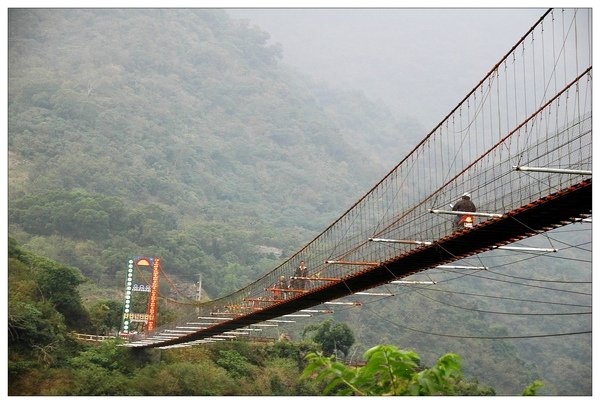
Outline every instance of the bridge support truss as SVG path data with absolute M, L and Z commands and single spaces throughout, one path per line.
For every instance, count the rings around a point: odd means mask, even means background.
M 592 207 L 592 180 L 589 179 L 547 196 L 505 214 L 478 224 L 472 229 L 459 230 L 429 245 L 424 245 L 375 266 L 368 266 L 363 270 L 313 289 L 308 292 L 255 311 L 251 313 L 234 316 L 204 329 L 167 341 L 157 341 L 142 347 L 158 347 L 189 342 L 207 338 L 249 325 L 273 319 L 378 286 L 392 282 L 429 269 L 489 250 L 498 246 L 508 244 L 572 222 L 591 213 Z

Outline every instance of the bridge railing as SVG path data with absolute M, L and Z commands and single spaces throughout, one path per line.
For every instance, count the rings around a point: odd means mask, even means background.
M 370 242 L 369 238 L 377 237 L 401 240 L 428 241 L 440 239 L 452 231 L 451 217 L 430 213 L 431 208 L 446 208 L 465 192 L 470 192 L 479 212 L 504 213 L 580 180 L 587 175 L 569 175 L 554 173 L 526 173 L 514 171 L 513 166 L 528 165 L 582 169 L 591 171 L 591 96 L 592 90 L 591 51 L 591 9 L 566 9 L 548 11 L 435 128 L 388 174 L 332 224 L 289 259 L 251 284 L 230 295 L 199 306 L 197 313 L 174 324 L 157 328 L 154 334 L 179 325 L 199 322 L 198 317 L 228 318 L 275 305 L 284 296 L 276 285 L 281 275 L 289 280 L 302 259 L 314 279 L 307 281 L 307 288 L 315 288 L 332 279 L 344 278 L 366 268 L 372 263 L 382 262 L 416 248 L 419 244 L 383 243 Z M 288 292 L 287 298 L 297 296 L 299 292 Z
M 114 336 L 85 334 L 79 333 L 73 333 L 73 335 L 76 339 L 81 341 L 96 342 L 100 342 L 111 339 L 115 339 L 116 337 Z

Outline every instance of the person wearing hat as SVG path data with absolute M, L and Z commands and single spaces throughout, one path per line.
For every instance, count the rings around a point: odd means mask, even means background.
M 457 202 L 453 205 L 452 209 L 453 211 L 472 212 L 476 212 L 476 207 L 471 200 L 471 196 L 469 192 L 465 192 Z M 455 226 L 458 226 L 461 217 L 457 214 L 455 221 Z
M 283 290 L 288 289 L 288 287 L 285 276 L 281 275 L 275 284 L 273 294 L 274 292 L 274 299 L 277 300 L 282 300 L 286 299 L 286 292 Z

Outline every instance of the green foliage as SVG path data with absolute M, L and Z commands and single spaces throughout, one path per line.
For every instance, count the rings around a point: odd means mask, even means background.
M 20 354 L 40 359 L 42 363 L 51 364 L 60 356 L 61 349 L 67 346 L 70 339 L 67 334 L 73 326 L 86 326 L 87 312 L 83 306 L 77 287 L 83 280 L 80 273 L 75 269 L 22 250 L 12 241 L 8 270 L 8 289 L 9 293 L 8 310 L 9 353 Z
M 543 382 L 539 380 L 535 380 L 529 385 L 524 389 L 522 395 L 525 396 L 535 396 L 537 392 L 538 389 L 544 386 Z
M 416 386 L 412 386 L 408 390 L 415 395 L 451 395 L 455 394 L 454 384 L 459 377 L 462 376 L 460 365 L 460 358 L 458 355 L 449 353 L 442 356 L 433 367 L 419 372 L 416 378 Z
M 287 358 L 295 360 L 298 367 L 303 368 L 306 364 L 306 355 L 310 352 L 322 349 L 319 344 L 313 341 L 309 341 L 303 340 L 296 342 L 282 340 L 276 342 L 272 345 L 270 345 L 267 354 L 271 357 Z
M 307 355 L 309 363 L 305 368 L 302 376 L 306 378 L 316 374 L 315 381 L 326 383 L 322 394 L 351 395 L 372 395 L 376 396 L 399 395 L 425 396 L 434 395 L 454 395 L 459 392 L 456 387 L 462 378 L 459 356 L 451 353 L 443 355 L 431 368 L 422 369 L 419 356 L 415 352 L 399 350 L 396 346 L 383 345 L 370 348 L 364 355 L 366 365 L 355 368 L 325 357 L 321 354 L 312 352 Z M 485 395 L 490 390 L 482 390 Z
M 77 357 L 72 358 L 69 362 L 72 368 L 78 369 L 83 368 L 100 367 L 108 371 L 117 371 L 124 374 L 133 373 L 135 366 L 140 359 L 135 357 L 135 352 L 124 347 L 120 346 L 120 342 L 116 340 L 108 340 L 97 346 L 86 347 Z
M 314 396 L 319 394 L 318 386 L 310 380 L 301 380 L 301 369 L 293 358 L 279 357 L 267 359 L 264 367 L 255 372 L 252 379 L 247 380 L 248 384 L 247 389 L 248 393 L 254 395 L 302 396 L 310 395 Z
M 79 324 L 85 325 L 87 315 L 76 288 L 83 279 L 76 270 L 23 250 L 13 241 L 9 240 L 8 283 L 8 371 L 10 392 L 19 391 L 24 385 L 42 389 L 40 385 L 28 382 L 32 377 L 49 372 L 51 368 L 63 365 L 67 358 L 75 352 L 77 347 L 69 335 L 72 326 Z M 66 316 L 78 316 L 68 321 Z
M 22 257 L 22 252 L 18 245 L 17 241 L 13 238 L 12 237 L 8 237 L 8 257 L 10 258 L 14 258 L 18 260 Z
M 123 303 L 112 300 L 101 299 L 97 301 L 90 306 L 88 310 L 89 311 L 90 325 L 90 332 L 96 335 L 108 335 L 119 329 L 121 320 L 122 304 Z
M 98 365 L 91 364 L 87 366 L 78 368 L 73 371 L 73 388 L 64 394 L 68 395 L 83 396 L 99 396 L 118 395 L 123 396 L 133 394 L 130 388 L 126 377 L 116 371 L 111 371 Z
M 70 361 L 71 385 L 69 391 L 61 391 L 61 394 L 76 395 L 101 395 L 194 396 L 257 395 L 316 395 L 318 391 L 317 386 L 309 380 L 300 380 L 301 369 L 297 364 L 295 358 L 263 356 L 265 346 L 252 344 L 254 359 L 247 358 L 249 344 L 243 343 L 229 343 L 206 347 L 190 348 L 166 352 L 159 362 L 146 355 L 137 357 L 129 351 L 106 342 L 100 346 L 88 348 Z M 249 363 L 260 357 L 260 363 Z
M 23 258 L 24 262 L 34 268 L 33 275 L 38 285 L 39 297 L 42 301 L 46 301 L 53 305 L 59 313 L 61 313 L 67 326 L 73 328 L 77 327 L 81 329 L 87 324 L 88 317 L 87 312 L 83 306 L 77 287 L 85 281 L 78 269 L 56 263 L 49 259 L 32 254 L 26 254 Z
M 27 352 L 32 353 L 39 352 L 43 363 L 53 362 L 49 353 L 58 345 L 65 340 L 66 327 L 63 322 L 63 317 L 50 306 L 47 304 L 37 304 L 15 301 L 9 298 L 9 313 L 8 320 L 9 340 L 15 351 Z
M 311 339 L 320 345 L 324 353 L 327 355 L 337 354 L 337 352 L 341 352 L 345 356 L 347 355 L 350 348 L 355 342 L 354 336 L 352 331 L 347 324 L 341 323 L 334 323 L 332 319 L 328 319 L 319 324 L 314 324 L 306 327 L 301 335 L 311 334 Z
M 108 340 L 97 346 L 87 347 L 78 355 L 71 358 L 68 363 L 68 368 L 72 373 L 73 387 L 67 394 L 72 395 L 127 395 L 138 394 L 136 389 L 132 388 L 131 377 L 136 373 L 140 366 L 146 365 L 150 359 L 146 353 L 141 353 L 119 346 L 120 342 L 116 340 Z
M 234 378 L 238 378 L 249 375 L 250 371 L 250 365 L 245 357 L 236 351 L 224 350 L 220 350 L 219 355 L 216 361 L 215 360 L 216 364 L 222 367 Z
M 188 395 L 209 396 L 230 395 L 235 394 L 237 387 L 234 380 L 227 373 L 224 369 L 217 366 L 213 362 L 191 363 L 185 362 L 183 363 L 172 363 L 164 365 L 152 365 L 144 367 L 133 379 L 133 383 L 142 395 L 162 396 L 167 395 Z
M 126 214 L 122 201 L 114 197 L 90 194 L 82 190 L 73 191 L 54 191 L 32 195 L 13 200 L 9 208 L 9 220 L 20 223 L 25 230 L 36 234 L 49 235 L 57 233 L 68 235 L 72 237 L 95 240 L 100 240 L 114 233 L 128 229 L 131 220 Z

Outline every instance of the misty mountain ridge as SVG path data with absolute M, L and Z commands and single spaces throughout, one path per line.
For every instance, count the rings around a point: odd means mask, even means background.
M 115 235 L 127 233 L 125 240 L 111 252 L 109 274 L 117 270 L 116 256 L 136 253 L 163 254 L 167 233 L 204 233 L 187 241 L 195 245 L 193 254 L 210 249 L 226 236 L 212 227 L 226 226 L 258 243 L 286 250 L 288 254 L 323 229 L 399 160 L 414 143 L 416 129 L 395 124 L 382 105 L 375 105 L 360 94 L 316 87 L 309 79 L 279 65 L 281 47 L 267 44 L 268 34 L 228 17 L 223 10 L 37 10 L 11 10 L 9 21 L 9 172 L 10 227 L 22 242 L 32 242 L 50 256 L 81 266 L 73 254 L 56 251 L 38 238 L 67 237 L 79 243 L 91 239 L 104 253 Z M 71 213 L 71 228 L 78 228 L 76 236 L 61 229 L 36 200 L 52 204 L 54 200 L 66 214 Z M 116 198 L 110 203 L 127 212 L 119 222 L 129 228 L 112 224 L 116 208 L 102 208 L 102 198 Z M 88 196 L 47 196 L 51 193 L 84 192 Z M 167 258 L 174 257 L 179 246 L 168 247 Z M 173 270 L 184 273 L 181 255 Z M 257 277 L 249 271 L 243 279 Z M 198 244 L 211 247 L 197 249 Z

